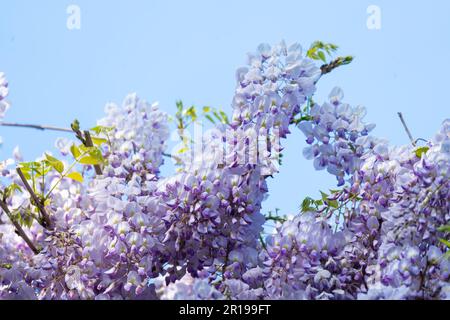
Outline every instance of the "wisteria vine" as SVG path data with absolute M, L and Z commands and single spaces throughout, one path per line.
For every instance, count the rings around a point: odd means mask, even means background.
M 299 44 L 287 46 L 283 42 L 273 47 L 263 43 L 249 58 L 248 65 L 236 71 L 236 88 L 230 117 L 216 108 L 204 107 L 201 117 L 213 123 L 213 128 L 192 144 L 186 132 L 189 125 L 198 123 L 199 116 L 196 107 L 185 108 L 180 101 L 174 118 L 133 94 L 126 97 L 122 105 L 107 104 L 105 117 L 93 128 L 84 131 L 76 120 L 67 131 L 73 132 L 73 139 L 61 138 L 56 141 L 60 156 L 45 153 L 34 161 L 24 163 L 19 150 L 15 149 L 13 156 L 0 162 L 0 299 L 450 299 L 450 178 L 450 120 L 445 120 L 436 136 L 419 146 L 416 142 L 398 147 L 370 134 L 375 125 L 364 122 L 366 109 L 345 104 L 342 90 L 335 87 L 324 104 L 317 104 L 313 98 L 320 77 L 352 61 L 351 57 L 330 58 L 338 46 L 317 41 L 305 53 Z M 318 199 L 298 199 L 302 210 L 289 216 L 262 214 L 262 203 L 268 195 L 267 179 L 276 176 L 283 150 L 282 141 L 291 131 L 297 129 L 304 133 L 306 142 L 303 153 L 316 170 L 325 170 L 338 179 L 335 187 Z M 0 73 L 0 122 L 10 106 L 6 99 L 9 88 L 4 75 Z M 174 119 L 182 144 L 182 149 L 167 153 L 170 127 Z M 174 160 L 176 172 L 168 176 L 161 175 L 161 168 L 167 160 Z M 275 231 L 267 233 L 268 220 L 276 220 Z

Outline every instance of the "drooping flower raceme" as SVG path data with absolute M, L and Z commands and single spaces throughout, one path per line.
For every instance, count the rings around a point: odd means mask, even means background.
M 197 162 L 198 155 L 193 156 L 193 163 L 186 163 L 183 171 L 158 183 L 157 194 L 167 207 L 164 219 L 169 227 L 164 240 L 165 255 L 164 260 L 169 262 L 170 281 L 174 281 L 188 272 L 195 277 L 200 270 L 208 269 L 211 279 L 230 279 L 239 278 L 249 268 L 256 267 L 258 262 L 259 238 L 265 220 L 261 212 L 261 204 L 267 192 L 266 177 L 275 173 L 272 154 L 280 151 L 276 138 L 287 136 L 289 125 L 304 103 L 315 90 L 315 83 L 320 75 L 320 70 L 311 60 L 303 58 L 300 46 L 294 45 L 288 48 L 282 43 L 272 48 L 267 45 L 261 45 L 256 54 L 250 55 L 248 67 L 239 69 L 237 73 L 237 86 L 233 104 L 233 116 L 230 124 L 219 128 L 223 133 L 218 137 L 225 139 L 224 153 L 218 153 L 220 157 L 207 157 Z M 211 150 L 210 143 L 217 147 L 217 140 L 209 141 L 205 139 L 202 150 Z M 257 140 L 251 137 L 262 137 L 270 142 L 262 145 L 265 149 L 260 149 Z M 254 150 L 260 157 L 252 158 Z
M 329 94 L 329 101 L 320 106 L 315 103 L 311 108 L 310 114 L 313 120 L 301 122 L 298 126 L 307 138 L 306 141 L 310 146 L 305 148 L 303 154 L 308 159 L 314 159 L 314 168 L 317 170 L 327 169 L 328 172 L 336 177 L 340 186 L 345 183 L 345 176 L 351 175 L 358 170 L 361 163 L 361 157 L 370 149 L 376 145 L 377 140 L 367 134 L 375 127 L 373 124 L 366 124 L 362 121 L 367 111 L 362 107 L 353 107 L 348 104 L 342 102 L 343 96 L 342 89 L 336 88 Z
M 84 213 L 85 219 L 71 227 L 70 231 L 80 248 L 76 251 L 80 261 L 70 266 L 77 271 L 78 294 L 87 294 L 86 298 L 104 299 L 117 298 L 153 298 L 155 293 L 147 286 L 148 278 L 156 276 L 162 270 L 156 255 L 161 249 L 161 242 L 165 228 L 164 222 L 161 220 L 164 210 L 159 201 L 153 197 L 158 177 L 159 168 L 163 161 L 162 154 L 168 134 L 165 114 L 159 111 L 156 104 L 151 105 L 132 94 L 125 99 L 122 108 L 112 104 L 106 106 L 107 117 L 99 121 L 99 125 L 115 128 L 108 135 L 110 144 L 105 153 L 109 163 L 103 170 L 103 175 L 96 177 L 85 196 L 91 204 Z
M 438 134 L 422 148 L 423 153 L 419 155 L 410 147 L 384 149 L 367 159 L 367 163 L 360 172 L 360 177 L 364 191 L 378 207 L 382 221 L 380 247 L 378 251 L 378 259 L 372 267 L 376 271 L 371 279 L 377 286 L 380 282 L 387 290 L 402 288 L 406 286 L 407 290 L 403 290 L 403 298 L 448 298 L 450 260 L 443 255 L 449 249 L 439 240 L 445 237 L 440 227 L 450 222 L 450 179 L 449 175 L 450 161 L 450 121 L 445 120 Z M 370 298 L 384 297 L 377 287 L 368 293 Z M 377 182 L 382 178 L 388 182 Z

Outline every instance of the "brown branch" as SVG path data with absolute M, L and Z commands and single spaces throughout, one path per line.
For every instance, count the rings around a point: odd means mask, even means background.
M 19 169 L 19 166 L 16 170 L 24 185 L 27 190 L 32 198 L 35 204 L 39 210 L 43 218 L 44 222 L 43 227 L 48 228 L 46 229 L 52 230 L 53 228 L 53 224 L 43 204 L 36 194 L 34 192 L 32 188 L 25 177 L 20 167 Z
M 72 130 L 68 128 L 64 128 L 52 126 L 43 125 L 29 124 L 14 123 L 4 122 L 0 122 L 0 126 L 17 127 L 27 128 L 41 130 L 61 131 L 62 132 L 72 132 Z
M 408 127 L 407 126 L 405 121 L 401 112 L 398 112 L 398 115 L 407 134 L 410 140 L 412 145 L 415 147 L 416 147 L 416 143 Z
M 322 65 L 320 69 L 321 69 L 322 75 L 328 74 L 336 68 L 337 68 L 343 65 L 346 65 L 352 62 L 353 61 L 353 57 L 351 56 L 348 56 L 344 57 L 339 57 L 327 64 Z
M 90 133 L 88 130 L 86 130 L 84 131 L 85 141 L 85 146 L 88 147 L 92 147 L 94 146 L 93 143 Z M 100 166 L 101 165 L 94 165 L 94 168 L 97 175 L 102 175 L 102 170 Z
M 14 219 L 13 218 L 11 212 L 10 212 L 8 207 L 4 201 L 0 201 L 0 206 L 6 214 L 14 226 L 16 230 L 17 235 L 19 235 L 26 243 L 33 252 L 33 253 L 38 255 L 39 251 L 28 236 L 18 222 Z

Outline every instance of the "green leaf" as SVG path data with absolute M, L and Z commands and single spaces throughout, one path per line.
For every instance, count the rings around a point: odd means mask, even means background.
M 88 147 L 83 144 L 82 144 L 78 146 L 78 148 L 82 154 L 84 153 L 88 153 L 92 151 L 95 147 Z
M 215 122 L 213 118 L 209 115 L 205 115 L 205 118 L 209 120 L 211 123 L 215 124 Z
M 102 133 L 106 133 L 111 131 L 115 128 L 111 127 L 102 126 L 98 125 L 100 126 L 96 126 L 90 129 L 90 131 L 92 131 L 98 135 L 98 134 Z
M 14 191 L 22 192 L 22 188 L 18 185 L 15 183 L 13 183 L 9 185 L 9 189 L 13 192 Z
M 177 109 L 177 113 L 180 113 L 180 115 L 183 109 L 183 102 L 181 101 L 177 101 L 176 104 Z
M 186 110 L 185 110 L 184 114 L 189 117 L 193 120 L 191 121 L 196 121 L 197 119 L 197 115 L 196 110 L 194 106 L 192 106 Z
M 415 150 L 415 155 L 419 158 L 421 158 L 423 154 L 425 154 L 429 149 L 429 147 L 425 146 L 424 147 L 420 147 Z
M 336 51 L 339 47 L 337 45 L 333 44 L 330 43 L 329 45 L 332 51 Z
M 339 205 L 337 200 L 329 200 L 327 201 L 329 205 L 330 206 L 336 209 L 339 208 Z
M 216 110 L 214 110 L 213 113 L 214 117 L 219 121 L 223 121 L 222 120 L 220 116 Z
M 73 180 L 77 181 L 81 183 L 83 183 L 84 179 L 83 181 L 83 176 L 78 172 L 72 172 L 66 176 L 68 177 L 66 178 L 69 178 Z
M 100 164 L 104 162 L 104 159 L 101 150 L 97 147 L 87 147 L 83 145 L 80 145 L 79 148 L 82 154 L 86 154 L 90 155 L 87 157 L 83 157 L 83 159 L 86 158 L 90 158 L 96 159 L 97 163 L 94 164 Z M 81 160 L 80 158 L 80 162 L 81 164 Z
M 91 156 L 85 156 L 79 160 L 79 163 L 85 165 L 98 165 L 102 163 L 99 159 Z
M 55 162 L 59 161 L 58 159 L 48 154 L 45 154 L 47 160 L 51 162 Z
M 343 60 L 342 64 L 344 65 L 349 64 L 353 61 L 354 57 L 352 56 L 347 56 L 343 58 Z
M 305 212 L 310 211 L 315 209 L 311 206 L 314 202 L 313 198 L 307 197 L 302 201 L 301 208 L 301 212 Z
M 222 123 L 228 124 L 229 123 L 228 118 L 225 112 L 221 110 L 219 112 L 222 117 Z
M 19 165 L 18 165 L 21 169 L 23 174 L 27 180 L 31 179 L 31 174 L 30 174 L 32 170 L 31 167 L 30 163 L 19 163 Z
M 90 131 L 92 131 L 97 134 L 100 134 L 102 130 L 101 127 L 102 126 L 96 126 L 90 129 Z
M 182 148 L 176 152 L 179 154 L 182 154 L 188 151 L 190 149 L 187 147 L 183 147 L 185 148 Z
M 71 126 L 72 130 L 75 131 L 79 131 L 80 127 L 80 125 L 79 121 L 75 119 L 72 123 Z
M 450 225 L 444 225 L 446 226 L 442 226 L 438 228 L 438 231 L 443 232 L 450 232 Z
M 326 57 L 323 51 L 319 51 L 318 53 L 318 57 L 325 63 L 326 63 Z
M 439 239 L 440 241 L 441 242 L 446 245 L 446 246 L 450 248 L 450 241 L 443 239 Z
M 205 113 L 209 113 L 211 111 L 211 107 L 207 106 L 204 106 L 203 109 L 204 114 Z
M 325 201 L 329 200 L 328 199 L 328 194 L 324 192 L 320 191 L 322 199 Z
M 26 179 L 29 180 L 32 178 L 31 174 L 28 172 L 23 171 L 23 174 Z
M 64 171 L 64 164 L 59 160 L 47 154 L 45 154 L 48 164 L 58 172 L 61 173 Z
M 307 56 L 308 57 L 312 59 L 317 60 L 318 57 L 315 51 L 317 50 L 315 49 L 308 51 Z
M 33 161 L 29 162 L 23 162 L 19 163 L 19 167 L 21 168 L 23 172 L 31 172 L 32 170 L 36 170 L 36 168 L 39 168 L 43 165 L 39 162 Z
M 323 200 L 315 200 L 314 203 L 316 206 L 320 206 L 323 205 Z
M 12 213 L 12 219 L 18 223 L 22 226 L 25 226 L 29 228 L 32 226 L 33 220 L 33 216 L 29 208 L 23 208 L 20 210 L 14 210 Z
M 21 187 L 14 183 L 11 184 L 5 188 L 4 193 L 4 197 L 5 199 L 10 197 L 14 192 L 15 191 L 22 192 L 22 191 Z
M 76 159 L 81 155 L 81 153 L 78 147 L 74 144 L 72 144 L 71 148 L 70 146 L 70 150 L 71 152 L 73 157 Z
M 45 176 L 52 168 L 46 159 L 45 161 L 37 162 L 31 162 L 27 163 L 26 168 L 26 175 L 24 171 L 25 178 L 29 179 L 31 178 L 31 174 L 34 173 L 36 177 L 38 177 Z M 25 164 L 21 164 L 22 166 Z
M 21 162 L 20 164 L 19 162 L 19 167 L 24 170 L 24 169 L 28 169 L 29 170 L 31 166 L 31 163 L 29 162 Z
M 94 147 L 95 148 L 90 148 L 89 155 L 93 158 L 99 161 L 99 163 L 103 163 L 104 161 L 103 155 L 99 149 Z
M 96 137 L 91 137 L 93 144 L 97 146 L 101 146 L 103 143 L 107 143 L 107 139 L 100 138 Z

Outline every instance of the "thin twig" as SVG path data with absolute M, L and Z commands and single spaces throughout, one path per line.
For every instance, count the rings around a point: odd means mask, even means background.
M 164 153 L 163 151 L 162 155 L 165 157 L 170 158 L 174 160 L 179 163 L 183 162 L 181 161 L 183 160 L 179 157 L 168 153 Z
M 85 146 L 88 147 L 92 147 L 94 146 L 93 143 L 90 133 L 88 130 L 86 130 L 84 131 L 85 141 Z M 94 165 L 94 168 L 97 175 L 102 175 L 102 170 L 100 166 L 101 165 Z
M 52 126 L 43 125 L 29 124 L 14 123 L 4 122 L 0 122 L 0 126 L 17 127 L 27 128 L 41 130 L 61 131 L 62 132 L 72 132 L 72 130 L 68 128 L 64 128 Z
M 38 254 L 40 252 L 39 251 L 25 232 L 18 222 L 14 219 L 13 218 L 11 212 L 10 212 L 8 207 L 5 202 L 1 201 L 0 202 L 0 206 L 9 218 L 16 230 L 16 232 L 26 243 L 29 247 L 34 253 L 34 254 Z
M 409 138 L 413 146 L 416 147 L 416 143 L 411 133 L 408 128 L 401 112 L 398 112 L 398 115 Z
M 19 169 L 19 166 L 16 170 L 24 185 L 27 190 L 35 203 L 41 214 L 45 223 L 44 224 L 43 226 L 48 229 L 51 230 L 53 229 L 53 224 L 44 206 L 41 201 L 35 193 L 28 182 L 23 173 L 20 167 Z
M 353 61 L 353 57 L 352 56 L 348 56 L 346 57 L 339 57 L 327 64 L 325 64 L 320 67 L 321 71 L 321 75 L 324 75 L 329 73 L 334 70 L 334 69 L 344 65 L 346 65 L 352 62 Z
M 4 122 L 0 122 L 0 126 L 18 127 L 23 128 L 27 128 L 41 130 L 57 131 L 64 132 L 72 133 L 74 132 L 72 129 L 59 127 L 43 125 L 31 124 L 12 123 Z M 163 152 L 163 156 L 166 157 L 175 159 L 177 161 L 181 162 L 181 159 L 177 157 L 170 154 L 164 153 Z
M 271 221 L 283 223 L 286 222 L 287 219 L 284 218 L 279 216 L 275 216 L 269 215 L 270 216 L 265 216 L 265 220 L 267 221 Z

